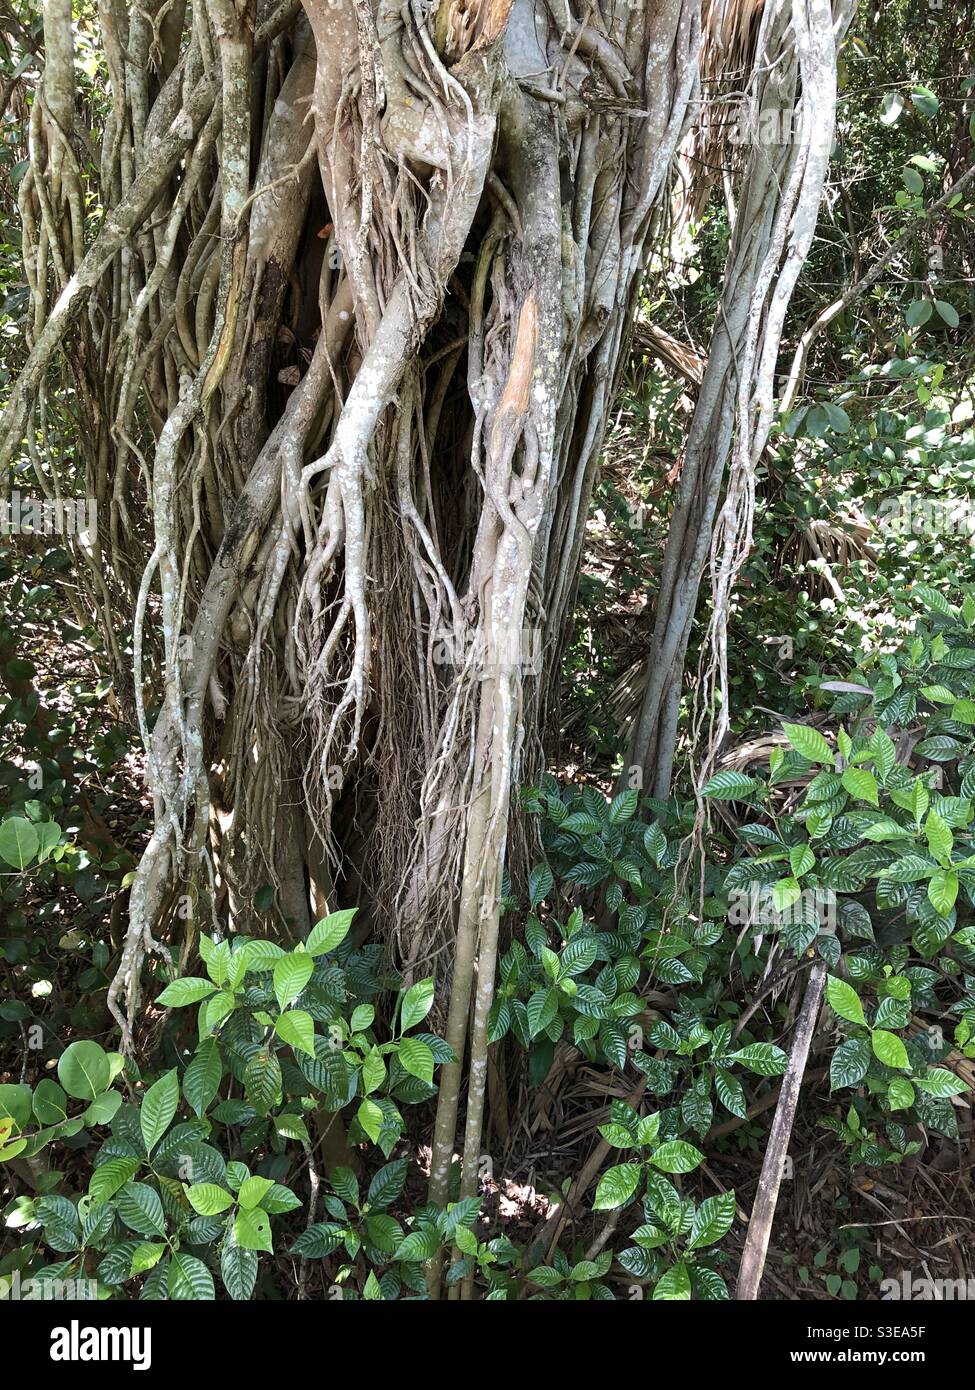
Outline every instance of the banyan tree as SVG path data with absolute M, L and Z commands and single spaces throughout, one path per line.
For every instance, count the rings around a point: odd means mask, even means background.
M 524 0 L 145 0 L 98 0 L 96 57 L 106 81 L 86 86 L 74 61 L 71 0 L 43 0 L 42 77 L 28 108 L 30 165 L 17 190 L 30 309 L 27 340 L 0 434 L 0 465 L 17 464 L 46 498 L 83 492 L 97 503 L 97 529 L 75 542 L 79 610 L 100 625 L 119 700 L 141 732 L 153 827 L 129 891 L 127 931 L 108 1001 L 126 1049 L 135 1049 L 149 959 L 185 960 L 197 932 L 258 931 L 299 939 L 327 909 L 357 904 L 359 938 L 376 940 L 406 978 L 433 973 L 455 1063 L 444 1068 L 433 1140 L 431 1197 L 442 1200 L 453 1153 L 463 1149 L 463 1186 L 472 1191 L 482 1130 L 503 865 L 519 858 L 513 790 L 542 767 L 542 742 L 570 629 L 587 514 L 614 395 L 658 253 L 727 182 L 735 214 L 721 299 L 681 467 L 642 706 L 631 736 L 627 772 L 659 795 L 669 784 L 688 635 L 706 570 L 711 592 L 704 686 L 721 688 L 729 594 L 749 545 L 755 470 L 775 413 L 776 359 L 789 298 L 811 243 L 833 141 L 837 51 L 850 15 L 840 0 Z M 767 113 L 785 113 L 788 140 L 753 139 Z

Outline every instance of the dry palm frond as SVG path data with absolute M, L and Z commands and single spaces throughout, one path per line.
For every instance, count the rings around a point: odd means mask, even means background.
M 844 513 L 831 517 L 815 518 L 789 538 L 782 550 L 782 559 L 808 571 L 811 597 L 824 597 L 828 592 L 839 602 L 845 602 L 845 594 L 841 582 L 842 576 L 855 565 L 867 563 L 875 567 L 878 557 L 870 543 L 873 527 L 869 519 L 859 512 L 849 509 Z
M 680 157 L 682 188 L 676 219 L 678 225 L 698 220 L 715 186 L 738 158 L 733 138 L 741 113 L 744 93 L 752 67 L 763 0 L 706 0 L 703 9 L 703 41 L 701 67 L 702 98 L 699 116 L 685 142 Z
M 641 318 L 635 323 L 633 333 L 633 344 L 636 349 L 650 353 L 661 361 L 666 367 L 692 385 L 698 386 L 703 378 L 706 355 L 696 344 L 682 342 L 669 333 L 660 325 Z

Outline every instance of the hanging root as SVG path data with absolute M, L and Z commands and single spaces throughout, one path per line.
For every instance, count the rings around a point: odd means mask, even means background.
M 711 542 L 711 611 L 692 717 L 691 742 L 696 748 L 699 738 L 707 750 L 696 776 L 697 809 L 694 833 L 699 844 L 707 811 L 700 793 L 713 771 L 730 722 L 730 691 L 728 681 L 728 626 L 734 585 L 751 550 L 757 467 L 766 445 L 773 420 L 775 372 L 785 317 L 795 285 L 811 248 L 832 150 L 836 105 L 836 48 L 853 13 L 848 0 L 837 0 L 838 24 L 827 2 L 791 4 L 791 40 L 798 66 L 798 95 L 793 126 L 801 135 L 794 145 L 767 246 L 751 292 L 743 343 L 735 361 L 737 376 L 736 433 L 724 503 L 718 516 Z

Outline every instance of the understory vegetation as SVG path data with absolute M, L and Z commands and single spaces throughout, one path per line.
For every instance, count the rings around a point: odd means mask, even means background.
M 0 1294 L 128 1300 L 841 1300 L 899 1297 L 906 1278 L 975 1289 L 972 1096 L 975 1080 L 975 34 L 970 11 L 822 0 L 656 0 L 624 6 L 473 0 L 426 4 L 13 0 L 0 4 L 0 1044 Z

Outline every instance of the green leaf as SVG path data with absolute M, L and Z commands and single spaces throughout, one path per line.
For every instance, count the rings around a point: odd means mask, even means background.
M 374 1143 L 378 1142 L 379 1136 L 383 1126 L 384 1119 L 383 1112 L 377 1103 L 369 1099 L 364 1099 L 361 1103 L 357 1112 L 357 1119 L 363 1130 Z
M 914 1078 L 916 1087 L 924 1093 L 939 1098 L 947 1098 L 967 1092 L 969 1088 L 967 1084 L 946 1068 L 933 1067 L 929 1069 L 923 1077 Z
M 255 1287 L 258 1269 L 258 1257 L 255 1251 L 243 1249 L 231 1240 L 226 1240 L 220 1258 L 221 1275 L 225 1288 L 232 1299 L 236 1301 L 249 1300 Z
M 733 770 L 725 770 L 717 773 L 709 779 L 701 792 L 703 798 L 718 800 L 743 800 L 749 798 L 758 784 L 755 779 Z
M 328 915 L 314 926 L 305 944 L 307 951 L 312 957 L 328 953 L 338 947 L 346 938 L 357 909 L 346 909 Z
M 378 1047 L 372 1047 L 362 1063 L 362 1087 L 364 1095 L 368 1095 L 377 1090 L 386 1078 L 386 1066 L 381 1053 Z
M 957 873 L 953 871 L 939 870 L 932 875 L 928 884 L 928 898 L 935 911 L 942 917 L 947 917 L 953 908 L 958 895 L 959 881 Z
M 436 1228 L 431 1225 L 425 1225 L 409 1233 L 403 1242 L 395 1252 L 396 1259 L 413 1262 L 426 1261 L 440 1248 L 440 1238 Z
M 244 972 L 252 971 L 258 973 L 271 970 L 275 961 L 286 953 L 277 943 L 261 938 L 247 940 L 243 946 Z
M 51 1078 L 45 1076 L 36 1086 L 33 1096 L 33 1112 L 39 1124 L 46 1126 L 58 1124 L 67 1118 L 67 1097 L 61 1087 Z M 18 1124 L 18 1128 L 23 1129 L 27 1120 Z M 0 1113 L 6 1108 L 0 1102 Z M 30 1093 L 28 1088 L 24 1087 L 29 1097 Z M 29 1104 L 26 1117 L 29 1118 Z
M 147 1150 L 151 1156 L 151 1152 L 168 1128 L 175 1114 L 179 1100 L 179 1083 L 175 1067 L 159 1079 L 144 1095 L 140 1111 L 140 1127 Z
M 423 1020 L 432 1008 L 434 997 L 434 982 L 431 977 L 418 982 L 409 988 L 402 997 L 402 1005 L 400 1017 L 400 1031 L 405 1032 Z
M 718 1068 L 715 1072 L 715 1086 L 718 1097 L 724 1107 L 731 1113 L 741 1118 L 745 1118 L 747 1114 L 744 1092 L 740 1082 L 728 1071 Z
M 638 792 L 634 789 L 627 789 L 614 797 L 609 808 L 608 820 L 612 824 L 617 824 L 631 819 L 635 813 L 638 803 Z
M 428 1045 L 415 1038 L 405 1038 L 398 1044 L 397 1055 L 400 1063 L 407 1072 L 429 1085 L 433 1084 L 434 1060 L 432 1051 Z
M 366 1215 L 366 1236 L 380 1250 L 390 1254 L 396 1251 L 404 1239 L 404 1233 L 400 1223 L 387 1213 L 377 1212 Z
M 339 1166 L 329 1174 L 329 1180 L 334 1191 L 343 1201 L 358 1208 L 359 1202 L 359 1189 L 358 1180 L 352 1170 L 344 1166 Z
M 785 913 L 802 896 L 801 886 L 794 877 L 785 877 L 776 881 L 772 886 L 772 895 L 773 905 L 777 913 Z
M 86 1123 L 97 1124 L 109 1124 L 122 1104 L 122 1097 L 119 1092 L 112 1090 L 102 1093 L 91 1102 L 84 1113 L 84 1119 Z
M 915 1091 L 910 1081 L 905 1078 L 894 1077 L 889 1083 L 887 1097 L 891 1110 L 896 1111 L 910 1108 L 915 1103 Z
M 644 832 L 644 847 L 649 857 L 659 866 L 661 858 L 667 847 L 667 840 L 659 825 L 655 823 Z
M 245 1095 L 258 1114 L 265 1115 L 277 1104 L 282 1093 L 282 1077 L 280 1064 L 275 1054 L 266 1048 L 260 1048 L 247 1062 L 244 1073 Z
M 592 936 L 577 937 L 568 943 L 561 954 L 560 963 L 561 972 L 565 975 L 572 977 L 584 973 L 594 962 L 598 954 L 599 944 L 596 938 Z
M 557 989 L 549 988 L 535 991 L 528 1000 L 527 1011 L 529 1030 L 529 1036 L 533 1038 L 539 1035 L 554 1019 L 558 1012 L 559 993 Z
M 890 773 L 896 764 L 896 748 L 892 739 L 882 727 L 878 726 L 871 737 L 869 746 L 873 755 L 874 765 L 881 782 L 885 782 Z
M 968 699 L 961 699 L 954 702 L 951 712 L 951 717 L 955 722 L 970 725 L 975 725 L 975 701 Z
M 97 1206 L 107 1201 L 131 1179 L 140 1166 L 142 1161 L 138 1156 L 111 1158 L 97 1167 L 91 1177 L 88 1192 L 93 1206 Z
M 858 799 L 866 801 L 875 806 L 879 806 L 878 797 L 878 783 L 875 775 L 866 769 L 854 767 L 848 767 L 843 771 L 841 779 L 843 787 L 852 795 Z
M 829 428 L 829 416 L 823 405 L 817 404 L 809 410 L 805 418 L 805 434 L 812 439 L 821 438 Z
M 273 987 L 279 1007 L 282 1010 L 304 990 L 314 970 L 314 961 L 312 956 L 305 952 L 290 952 L 276 961 L 273 968 Z
M 775 1045 L 756 1043 L 737 1050 L 727 1056 L 724 1060 L 738 1062 L 757 1075 L 768 1077 L 782 1074 L 785 1070 L 788 1060 L 787 1054 Z
M 61 841 L 61 828 L 56 822 L 46 821 L 35 825 L 39 840 L 39 845 L 37 853 L 38 862 L 41 863 L 46 861 L 54 849 Z
M 691 1278 L 687 1267 L 683 1262 L 679 1262 L 666 1271 L 656 1283 L 652 1297 L 653 1301 L 689 1301 L 691 1297 Z
M 181 1007 L 194 1004 L 213 994 L 218 987 L 209 980 L 201 977 L 183 977 L 172 982 L 159 994 L 157 1002 L 167 1007 Z
M 147 1184 L 128 1181 L 118 1192 L 116 1199 L 117 1210 L 124 1223 L 140 1235 L 164 1235 L 166 1227 L 165 1218 L 161 1201 L 157 1192 Z
M 274 1122 L 276 1133 L 281 1137 L 305 1144 L 311 1142 L 307 1127 L 302 1119 L 293 1113 L 289 1112 L 277 1116 Z
M 314 1022 L 310 1014 L 302 1010 L 289 1010 L 278 1017 L 275 1022 L 275 1031 L 282 1040 L 296 1050 L 312 1057 L 316 1056 L 314 1041 Z
M 883 125 L 893 125 L 898 119 L 904 108 L 903 98 L 899 92 L 893 91 L 885 94 L 883 98 L 880 118 Z
M 40 844 L 38 833 L 34 825 L 26 818 L 14 816 L 0 822 L 0 858 L 17 870 L 22 871 L 28 866 L 37 854 Z
M 204 961 L 211 979 L 218 985 L 222 985 L 227 981 L 231 957 L 231 951 L 230 944 L 226 939 L 218 942 L 201 934 L 199 941 L 200 954 Z
M 854 1086 L 858 1084 L 868 1072 L 871 1061 L 871 1049 L 867 1038 L 850 1038 L 835 1049 L 830 1066 L 830 1076 L 831 1090 Z
M 656 1168 L 669 1173 L 680 1174 L 692 1171 L 703 1161 L 704 1156 L 693 1144 L 680 1140 L 674 1140 L 660 1146 L 650 1157 L 650 1161 Z
M 833 764 L 834 756 L 824 736 L 817 730 L 803 724 L 783 723 L 783 729 L 793 749 L 810 762 L 829 765 Z
M 874 822 L 863 830 L 861 838 L 871 843 L 882 843 L 889 840 L 912 838 L 912 832 L 888 817 Z
M 704 1200 L 694 1214 L 687 1250 L 692 1250 L 716 1243 L 722 1239 L 730 1229 L 735 1219 L 736 1207 L 734 1190 Z
M 274 1186 L 273 1180 L 259 1175 L 253 1175 L 244 1179 L 238 1191 L 237 1200 L 242 1210 L 249 1210 L 257 1207 Z
M 593 1210 L 609 1210 L 623 1206 L 633 1195 L 639 1183 L 643 1165 L 637 1163 L 627 1163 L 611 1167 L 602 1175 L 597 1186 Z
M 940 108 L 940 102 L 936 95 L 929 87 L 922 85 L 915 85 L 912 89 L 910 95 L 911 102 L 920 113 L 927 117 L 935 115 Z
M 172 1257 L 168 1268 L 167 1293 L 169 1299 L 177 1301 L 212 1301 L 215 1297 L 215 1291 L 213 1277 L 206 1265 L 199 1259 L 182 1251 L 178 1251 Z
M 22 1083 L 2 1083 L 0 1087 L 0 1119 L 7 1117 L 13 1120 L 19 1131 L 25 1129 L 30 1123 L 32 1111 L 32 1095 L 30 1087 Z
M 465 1226 L 458 1226 L 454 1235 L 456 1247 L 466 1254 L 476 1255 L 479 1243 L 475 1234 Z
M 352 1033 L 363 1032 L 372 1026 L 375 1016 L 375 1007 L 369 1004 L 363 1004 L 355 1006 L 349 1021 L 349 1026 Z
M 59 1060 L 57 1071 L 60 1083 L 69 1096 L 90 1102 L 109 1087 L 112 1077 L 111 1065 L 108 1055 L 98 1044 L 86 1039 L 70 1044 Z
M 914 753 L 930 761 L 943 763 L 955 761 L 961 757 L 965 750 L 965 746 L 956 739 L 945 735 L 936 735 L 924 739 L 915 745 Z
M 845 981 L 833 976 L 827 976 L 826 985 L 826 993 L 829 1004 L 837 1015 L 851 1022 L 865 1024 L 865 1017 L 861 1000 L 852 987 Z
M 830 427 L 835 433 L 846 434 L 850 432 L 851 424 L 850 418 L 846 411 L 840 406 L 831 402 L 827 402 L 822 405 L 828 416 Z
M 132 1251 L 130 1270 L 130 1276 L 135 1276 L 147 1272 L 155 1266 L 168 1248 L 164 1242 L 139 1242 Z
M 205 1032 L 210 1033 L 237 1008 L 237 999 L 232 991 L 220 991 L 204 1002 L 201 1009 L 202 1027 Z
M 655 1143 L 659 1134 L 661 1123 L 661 1116 L 659 1112 L 655 1112 L 641 1117 L 637 1123 L 635 1136 L 637 1144 L 644 1146 Z
M 724 1280 L 719 1274 L 703 1265 L 695 1266 L 692 1275 L 692 1288 L 694 1297 L 702 1301 L 729 1301 L 731 1296 Z
M 807 844 L 800 844 L 791 847 L 789 851 L 789 860 L 795 880 L 800 878 L 814 868 L 816 861 L 815 856 Z
M 379 1169 L 370 1182 L 367 1198 L 370 1207 L 375 1208 L 388 1207 L 403 1191 L 408 1170 L 408 1160 L 404 1158 L 392 1162 Z
M 951 328 L 957 328 L 959 325 L 959 315 L 954 306 L 945 301 L 934 299 L 934 307 L 940 318 Z
M 197 1116 L 202 1116 L 218 1092 L 222 1071 L 222 1066 L 219 1051 L 215 1040 L 205 1037 L 200 1043 L 194 1056 L 187 1068 L 183 1078 L 183 1093 L 187 1102 Z
M 950 861 L 953 844 L 953 835 L 951 829 L 937 811 L 931 809 L 925 821 L 924 829 L 930 853 L 936 858 L 943 861 Z
M 929 878 L 937 867 L 929 860 L 918 853 L 905 855 L 884 868 L 883 877 L 887 880 L 897 883 L 913 883 Z
M 932 304 L 929 299 L 916 300 L 909 304 L 905 313 L 905 320 L 909 328 L 916 328 L 922 326 L 930 319 L 932 312 Z
M 530 906 L 534 908 L 553 890 L 554 880 L 551 870 L 547 864 L 540 864 L 531 871 L 528 888 Z
M 599 1126 L 599 1132 L 604 1141 L 613 1148 L 624 1149 L 634 1148 L 635 1137 L 624 1125 L 616 1123 L 607 1123 Z
M 267 1213 L 257 1207 L 245 1210 L 240 1210 L 235 1218 L 233 1231 L 235 1243 L 243 1250 L 273 1252 L 270 1223 Z
M 199 1215 L 212 1216 L 220 1214 L 234 1204 L 233 1195 L 214 1183 L 201 1183 L 190 1186 L 184 1185 L 184 1191 L 190 1204 Z
M 291 1248 L 291 1253 L 306 1258 L 324 1258 L 338 1248 L 342 1242 L 344 1228 L 336 1223 L 328 1223 L 317 1223 L 307 1228 L 297 1239 Z
M 911 1067 L 907 1052 L 903 1042 L 896 1034 L 883 1030 L 871 1030 L 871 1044 L 874 1054 L 884 1065 L 909 1072 Z

